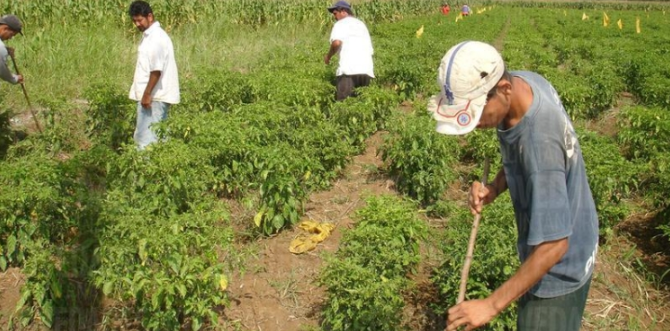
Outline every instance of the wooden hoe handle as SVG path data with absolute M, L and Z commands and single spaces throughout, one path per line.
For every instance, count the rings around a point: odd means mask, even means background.
M 480 220 L 482 214 L 476 214 L 473 223 L 470 236 L 466 255 L 463 267 L 461 272 L 461 276 L 459 292 L 457 303 L 458 304 L 464 301 L 469 270 L 472 262 L 474 247 L 475 243 Z M 484 170 L 481 183 L 483 188 L 486 184 L 490 166 L 488 158 L 485 158 Z
M 23 92 L 30 110 L 33 119 L 37 129 L 42 134 L 42 130 L 40 125 L 36 117 L 35 111 L 33 109 L 28 96 L 27 91 L 23 82 L 22 81 L 21 85 Z M 12 60 L 15 71 L 17 75 L 20 75 L 13 53 L 10 53 L 11 60 Z

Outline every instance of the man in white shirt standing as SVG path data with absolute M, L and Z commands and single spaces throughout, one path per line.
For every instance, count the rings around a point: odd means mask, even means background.
M 23 83 L 23 77 L 20 75 L 13 74 L 8 67 L 7 62 L 8 62 L 8 58 L 13 56 L 14 50 L 15 49 L 5 46 L 4 41 L 10 40 L 17 34 L 22 34 L 22 24 L 18 17 L 11 15 L 5 15 L 0 18 L 0 78 L 12 84 Z
M 329 64 L 332 57 L 339 52 L 339 66 L 336 72 L 337 80 L 337 100 L 341 101 L 353 95 L 354 88 L 369 85 L 371 78 L 375 77 L 373 71 L 373 59 L 372 61 L 373 49 L 371 39 L 367 28 L 363 22 L 353 16 L 351 6 L 345 1 L 338 1 L 327 10 L 334 15 L 337 21 L 332 29 L 330 37 L 330 48 L 324 59 L 325 64 Z
M 130 5 L 129 13 L 135 26 L 143 33 L 143 37 L 138 48 L 138 55 L 134 78 L 129 94 L 129 98 L 138 102 L 137 107 L 137 123 L 134 135 L 134 139 L 140 151 L 148 145 L 158 140 L 156 134 L 151 130 L 150 126 L 167 118 L 170 106 L 180 102 L 180 94 L 177 69 L 172 41 L 165 31 L 161 27 L 159 22 L 155 21 L 151 6 L 146 1 L 135 1 Z

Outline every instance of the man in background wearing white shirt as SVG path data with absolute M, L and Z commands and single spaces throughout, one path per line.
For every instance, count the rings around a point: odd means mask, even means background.
M 333 15 L 337 21 L 332 29 L 330 37 L 330 48 L 324 59 L 325 64 L 329 64 L 332 57 L 339 52 L 339 66 L 336 72 L 337 80 L 337 95 L 336 99 L 340 101 L 352 96 L 355 88 L 369 85 L 371 78 L 374 78 L 372 57 L 373 53 L 373 49 L 370 36 L 367 28 L 363 22 L 354 17 L 350 5 L 345 1 L 339 1 L 327 9 Z
M 150 126 L 167 118 L 170 105 L 179 103 L 180 97 L 177 68 L 174 55 L 174 49 L 171 39 L 161 27 L 159 22 L 155 20 L 150 5 L 144 1 L 135 1 L 130 6 L 129 13 L 135 26 L 144 34 L 138 49 L 138 56 L 133 83 L 130 90 L 129 98 L 138 102 L 137 107 L 137 123 L 134 135 L 134 139 L 139 149 L 143 149 L 148 145 L 158 140 L 156 134 L 151 130 Z

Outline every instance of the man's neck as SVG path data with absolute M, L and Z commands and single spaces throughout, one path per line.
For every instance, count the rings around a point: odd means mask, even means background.
M 519 77 L 514 76 L 512 79 L 512 98 L 509 110 L 507 116 L 504 118 L 503 123 L 505 129 L 510 129 L 519 123 L 523 118 L 527 112 L 529 110 L 533 100 L 533 92 L 531 87 L 526 81 Z

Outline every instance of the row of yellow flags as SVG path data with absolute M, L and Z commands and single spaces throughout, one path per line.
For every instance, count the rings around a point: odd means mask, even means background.
M 608 27 L 610 23 L 610 19 L 608 15 L 604 12 L 603 13 L 603 25 L 604 27 Z M 636 17 L 636 24 L 635 22 L 636 27 L 636 31 L 638 34 L 641 33 L 640 21 L 640 17 Z M 617 20 L 617 25 L 620 30 L 623 29 L 623 23 L 621 19 Z M 584 12 L 582 16 L 582 20 L 587 20 L 589 19 L 588 15 Z
M 606 27 L 610 25 L 610 19 L 606 12 L 603 12 L 603 26 Z M 636 31 L 638 34 L 641 33 L 640 18 L 636 16 Z M 424 26 L 422 25 L 416 32 L 416 37 L 420 39 L 424 31 Z M 485 7 L 476 11 L 477 15 L 483 13 L 488 9 L 489 10 L 493 9 L 490 7 Z M 617 20 L 617 25 L 620 30 L 623 29 L 623 23 L 621 19 Z M 463 19 L 463 14 L 459 13 L 455 21 L 457 22 Z M 587 20 L 589 19 L 588 15 L 584 12 L 582 16 L 582 20 Z M 564 9 L 564 15 L 568 16 L 567 13 Z M 666 11 L 663 11 L 664 16 Z
M 488 10 L 492 10 L 493 7 L 491 6 L 487 7 L 484 7 L 477 10 L 476 9 L 476 14 L 481 14 L 487 11 Z M 456 18 L 455 21 L 456 22 L 463 19 L 464 15 L 463 17 L 462 13 L 459 13 Z
M 424 26 L 422 25 L 416 32 L 416 37 L 420 39 L 424 31 Z M 488 7 L 484 7 L 476 11 L 477 14 L 481 14 L 487 11 L 492 9 L 492 6 Z M 455 21 L 456 22 L 463 19 L 463 17 L 462 13 L 459 13 L 456 18 Z

